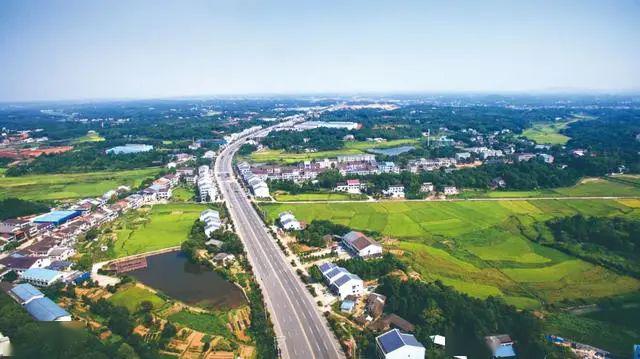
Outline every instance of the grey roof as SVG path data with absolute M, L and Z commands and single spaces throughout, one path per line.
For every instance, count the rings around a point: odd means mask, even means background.
M 21 304 L 29 301 L 35 298 L 42 297 L 44 296 L 42 292 L 32 285 L 27 283 L 22 283 L 24 284 L 19 284 L 14 287 L 10 290 L 13 295 L 18 298 Z
M 41 298 L 35 299 L 25 305 L 25 309 L 38 321 L 54 321 L 60 318 L 60 317 L 69 316 L 70 314 L 48 298 L 43 297 Z
M 377 337 L 376 340 L 383 351 L 386 354 L 390 353 L 404 346 L 411 346 L 425 348 L 422 344 L 416 340 L 414 336 L 410 334 L 402 334 L 398 329 L 393 329 Z

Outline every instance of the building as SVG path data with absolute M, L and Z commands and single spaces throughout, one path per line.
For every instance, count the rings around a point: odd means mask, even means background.
M 268 186 L 263 180 L 252 185 L 252 190 L 254 194 L 255 197 L 260 198 L 269 198 L 270 194 Z
M 35 223 L 50 223 L 56 226 L 58 226 L 72 219 L 81 215 L 82 213 L 81 211 L 69 210 L 60 210 L 58 211 L 52 211 L 46 214 L 41 215 L 34 218 L 33 221 Z
M 117 146 L 106 150 L 106 154 L 130 154 L 134 153 L 147 152 L 153 150 L 153 146 L 144 144 L 127 144 L 123 146 Z
M 9 338 L 0 333 L 0 358 L 4 357 L 8 357 L 12 356 L 11 343 Z
M 27 283 L 22 283 L 24 284 L 19 284 L 15 286 L 8 292 L 11 297 L 17 302 L 21 305 L 26 305 L 32 300 L 44 297 L 44 294 L 32 285 Z
M 341 312 L 348 313 L 349 313 L 353 312 L 356 303 L 352 300 L 345 300 L 341 303 L 340 308 Z
M 457 187 L 453 186 L 445 186 L 443 192 L 446 195 L 455 195 L 459 194 Z
M 306 121 L 293 126 L 294 130 L 301 131 L 315 129 L 320 128 L 344 129 L 349 130 L 355 130 L 359 128 L 359 124 L 354 122 L 333 121 L 329 122 L 321 121 Z
M 12 288 L 9 292 L 10 296 L 26 309 L 37 321 L 71 321 L 71 315 L 48 298 L 39 290 L 30 284 L 20 284 Z
M 388 189 L 382 191 L 385 196 L 392 198 L 405 198 L 404 186 L 400 185 L 393 185 L 386 188 Z
M 539 156 L 544 162 L 549 164 L 553 163 L 555 159 L 553 155 L 542 153 L 543 154 L 539 154 Z
M 379 358 L 390 359 L 408 359 L 421 359 L 425 358 L 426 351 L 424 346 L 411 334 L 405 334 L 396 329 L 392 329 L 376 337 L 376 345 Z
M 531 153 L 520 153 L 515 155 L 518 162 L 528 161 L 535 158 L 536 156 L 535 154 Z
M 366 185 L 362 184 L 358 179 L 350 179 L 352 180 L 348 180 L 345 182 L 341 182 L 337 184 L 334 190 L 334 191 L 339 192 L 345 192 L 355 194 L 360 194 L 362 190 L 366 188 Z
M 364 258 L 376 257 L 382 255 L 382 246 L 378 243 L 363 234 L 363 233 L 355 231 L 351 231 L 342 237 L 342 242 L 345 247 L 355 255 L 359 257 Z
M 513 341 L 509 335 L 505 334 L 497 335 L 489 336 L 485 337 L 485 342 L 489 348 L 492 354 L 492 359 L 503 358 L 515 358 L 516 354 L 513 345 L 514 345 Z
M 436 346 L 444 348 L 446 345 L 446 337 L 445 337 L 441 335 L 432 335 L 429 337 L 433 344 Z
M 382 173 L 399 173 L 400 171 L 399 167 L 393 162 L 387 161 L 378 164 L 378 170 Z
M 426 182 L 421 184 L 420 191 L 422 193 L 429 193 L 433 192 L 435 188 L 432 182 Z
M 367 298 L 366 305 L 366 309 L 369 314 L 372 318 L 377 318 L 381 316 L 383 312 L 386 301 L 386 296 L 376 293 L 371 293 Z
M 25 305 L 25 309 L 31 314 L 33 318 L 39 321 L 71 321 L 71 315 L 47 297 L 37 299 L 33 300 Z
M 219 212 L 211 209 L 207 209 L 201 213 L 199 219 L 205 223 L 204 231 L 206 236 L 209 237 L 215 231 L 221 228 L 221 224 L 222 225 Z
M 283 212 L 279 214 L 279 221 L 282 228 L 286 230 L 301 230 L 301 225 L 300 223 L 291 212 Z
M 462 161 L 467 160 L 471 158 L 471 153 L 469 152 L 461 152 L 455 154 L 455 159 L 458 161 Z
M 352 274 L 347 270 L 345 268 L 339 267 L 332 263 L 328 262 L 316 265 L 323 275 L 323 277 L 329 288 L 343 300 L 348 296 L 352 295 L 358 297 L 364 292 L 363 281 L 356 275 Z
M 635 344 L 633 350 L 633 359 L 640 359 L 640 346 L 639 344 Z
M 51 260 L 46 257 L 32 256 L 28 256 L 18 253 L 14 253 L 0 260 L 0 267 L 2 267 L 2 270 L 12 270 L 19 274 L 29 269 L 34 268 L 45 268 L 51 264 Z
M 220 265 L 225 266 L 235 260 L 235 255 L 222 252 L 217 254 L 213 257 L 213 261 L 219 264 Z
M 57 282 L 62 280 L 63 274 L 62 272 L 44 268 L 33 268 L 25 271 L 19 276 L 21 280 L 30 284 L 41 287 L 47 287 Z
M 356 162 L 375 162 L 375 155 L 371 154 L 356 154 L 354 155 L 341 155 L 337 156 L 337 162 L 339 163 Z

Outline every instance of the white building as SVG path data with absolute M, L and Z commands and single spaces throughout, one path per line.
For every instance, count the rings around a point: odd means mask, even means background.
M 5 357 L 10 357 L 12 354 L 10 338 L 7 337 L 0 333 L 0 358 Z
M 208 209 L 200 213 L 199 220 L 205 223 L 204 231 L 206 236 L 210 237 L 213 232 L 221 228 L 221 221 L 220 217 L 219 212 L 211 209 Z
M 280 213 L 279 218 L 280 224 L 284 230 L 301 230 L 301 225 L 300 223 L 291 212 L 282 212 L 284 213 Z
M 264 181 L 261 181 L 251 186 L 255 197 L 260 198 L 266 198 L 270 197 L 270 194 L 268 186 Z
M 352 162 L 375 162 L 375 155 L 371 154 L 356 154 L 354 155 L 341 155 L 337 156 L 337 162 L 339 163 Z
M 393 162 L 387 161 L 388 162 L 383 162 L 378 164 L 378 170 L 382 173 L 399 173 L 400 171 L 399 167 Z
M 350 273 L 345 268 L 339 267 L 332 263 L 324 263 L 318 266 L 319 270 L 321 271 L 326 282 L 330 289 L 343 300 L 348 296 L 352 295 L 355 296 L 359 296 L 363 294 L 364 290 L 363 281 L 356 275 Z
M 334 190 L 334 191 L 339 192 L 343 192 L 355 194 L 360 194 L 362 190 L 366 188 L 366 185 L 361 183 L 358 179 L 350 179 L 352 180 L 348 180 L 345 182 L 341 182 L 337 184 Z
M 459 194 L 459 190 L 454 186 L 445 186 L 444 189 L 443 193 L 446 195 L 455 195 Z
M 366 258 L 375 257 L 382 255 L 382 246 L 378 243 L 363 234 L 363 233 L 355 231 L 351 231 L 342 237 L 342 242 L 345 247 L 354 254 L 362 258 Z
M 421 193 L 429 193 L 433 192 L 435 188 L 433 184 L 434 183 L 428 182 L 424 182 L 426 183 L 422 183 L 420 190 Z
M 57 282 L 62 280 L 63 276 L 62 272 L 57 271 L 44 268 L 33 268 L 25 271 L 20 275 L 20 279 L 23 281 L 33 285 L 43 287 L 47 287 Z
M 424 359 L 426 352 L 425 348 L 413 335 L 402 333 L 397 329 L 393 329 L 376 337 L 376 345 L 379 358 L 390 359 Z
M 387 190 L 383 190 L 383 194 L 388 197 L 393 198 L 405 198 L 404 187 L 405 186 L 399 185 L 395 185 L 393 186 L 389 186 Z

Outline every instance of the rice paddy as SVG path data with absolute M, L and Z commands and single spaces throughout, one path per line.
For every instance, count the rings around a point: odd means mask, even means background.
M 289 204 L 262 204 L 271 219 L 284 210 L 291 210 L 301 220 L 308 222 L 314 219 L 325 219 L 361 230 L 377 232 L 380 239 L 391 238 L 400 240 L 387 242 L 386 247 L 397 251 L 405 262 L 424 279 L 441 281 L 475 297 L 501 296 L 508 302 L 522 308 L 535 308 L 545 304 L 585 298 L 598 298 L 628 293 L 640 290 L 640 281 L 611 271 L 531 241 L 525 236 L 533 232 L 533 223 L 556 217 L 580 213 L 593 216 L 640 216 L 640 200 L 588 200 L 584 199 L 558 200 L 527 200 L 435 202 L 321 203 Z

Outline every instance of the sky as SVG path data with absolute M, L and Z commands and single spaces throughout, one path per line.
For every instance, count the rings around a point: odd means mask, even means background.
M 140 98 L 260 94 L 463 92 L 593 91 L 598 92 L 638 91 L 640 87 L 640 0 L 481 0 L 398 0 L 388 1 L 366 0 L 227 0 L 191 1 L 134 0 L 128 1 L 85 0 L 69 1 L 1 0 L 0 5 L 0 101 Z

